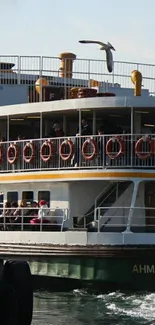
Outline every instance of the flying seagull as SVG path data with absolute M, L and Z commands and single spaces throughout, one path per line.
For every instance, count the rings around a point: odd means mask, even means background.
M 106 45 L 105 43 L 99 41 L 85 40 L 80 40 L 79 43 L 86 44 L 96 44 L 100 45 L 100 50 L 105 50 L 106 52 L 106 56 L 107 68 L 109 72 L 112 72 L 113 70 L 113 56 L 111 50 L 115 51 L 115 49 L 108 41 Z

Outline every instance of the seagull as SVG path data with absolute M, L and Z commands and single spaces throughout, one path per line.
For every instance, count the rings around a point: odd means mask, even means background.
M 106 58 L 107 68 L 110 73 L 113 71 L 113 55 L 111 51 L 111 50 L 115 51 L 115 49 L 108 41 L 106 45 L 105 43 L 99 41 L 85 40 L 80 40 L 79 43 L 86 44 L 96 44 L 100 45 L 100 50 L 105 50 L 106 52 Z

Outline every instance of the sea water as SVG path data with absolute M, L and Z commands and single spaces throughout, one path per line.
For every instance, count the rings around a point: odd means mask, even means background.
M 108 324 L 109 325 L 134 325 L 138 324 L 151 325 L 155 325 L 155 293 L 133 293 L 113 292 L 106 294 L 90 294 L 86 291 L 82 290 L 75 290 L 68 293 L 60 293 L 36 292 L 34 295 L 34 304 L 33 325 L 104 325 Z

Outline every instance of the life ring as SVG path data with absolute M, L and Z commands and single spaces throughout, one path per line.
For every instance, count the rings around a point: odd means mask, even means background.
M 13 164 L 17 161 L 19 153 L 19 149 L 17 145 L 16 144 L 12 144 L 8 147 L 7 154 L 7 159 L 10 164 Z
M 124 154 L 125 146 L 125 144 L 122 138 L 118 136 L 115 136 L 111 138 L 107 141 L 106 146 L 106 153 L 109 157 L 111 159 L 116 159 L 120 157 Z M 113 154 L 112 151 L 112 145 L 115 141 L 116 142 L 119 144 L 119 151 Z
M 59 154 L 62 160 L 67 161 L 71 160 L 72 156 L 73 158 L 74 150 L 74 145 L 72 141 L 68 139 L 68 140 L 63 141 L 60 146 L 59 150 Z M 64 153 L 64 149 L 67 145 L 69 148 L 69 153 L 67 154 Z
M 53 144 L 51 141 L 45 141 L 42 145 L 40 149 L 40 156 L 42 161 L 47 162 L 51 159 L 54 153 L 54 149 Z M 48 147 L 49 151 L 49 154 L 47 155 L 45 151 Z
M 83 143 L 82 148 L 82 154 L 85 159 L 85 160 L 89 160 L 90 161 L 94 159 L 97 154 L 97 146 L 96 142 L 92 139 L 88 139 Z M 90 144 L 93 150 L 91 154 L 87 153 L 88 144 L 89 146 Z
M 27 142 L 29 143 L 26 143 L 23 149 L 23 158 L 26 163 L 28 163 L 32 162 L 33 158 L 34 160 L 35 154 L 35 147 L 33 143 L 31 142 Z M 28 150 L 30 150 L 30 155 L 28 151 Z
M 147 159 L 149 158 L 155 154 L 155 141 L 153 140 L 148 136 L 149 137 L 143 137 L 138 140 L 135 145 L 135 152 L 138 157 L 139 158 L 145 160 L 143 159 Z M 147 153 L 143 153 L 142 151 L 142 147 L 143 143 L 148 143 L 150 147 L 150 151 Z

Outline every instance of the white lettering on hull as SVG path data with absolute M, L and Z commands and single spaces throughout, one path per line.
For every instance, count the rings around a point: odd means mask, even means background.
M 136 264 L 133 266 L 132 273 L 142 274 L 146 274 L 155 273 L 155 265 L 143 265 L 145 264 L 141 265 L 143 264 L 138 265 Z

